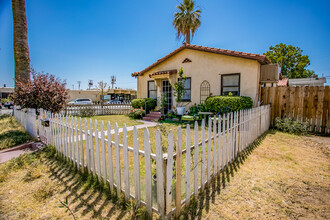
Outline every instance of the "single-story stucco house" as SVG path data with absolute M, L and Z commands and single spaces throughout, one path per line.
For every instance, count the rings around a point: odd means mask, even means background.
M 176 105 L 171 84 L 175 83 L 178 79 L 178 72 L 180 68 L 183 68 L 184 75 L 188 78 L 185 82 L 186 93 L 184 100 L 187 107 L 196 104 L 203 103 L 208 96 L 226 95 L 230 92 L 234 95 L 247 96 L 251 97 L 255 106 L 258 105 L 260 87 L 265 84 L 271 82 L 278 80 L 278 68 L 276 64 L 273 69 L 269 72 L 269 68 L 261 68 L 264 66 L 272 66 L 271 61 L 264 55 L 254 54 L 201 46 L 187 44 L 183 44 L 182 46 L 172 52 L 141 71 L 132 73 L 132 77 L 137 77 L 137 98 L 153 98 L 158 100 L 158 110 L 160 105 L 160 99 L 162 94 L 167 94 L 167 105 L 169 110 Z M 277 76 L 267 77 L 273 74 Z

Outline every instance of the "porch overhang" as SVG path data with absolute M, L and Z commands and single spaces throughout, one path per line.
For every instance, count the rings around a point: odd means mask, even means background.
M 177 69 L 172 69 L 174 70 L 157 71 L 159 72 L 150 73 L 149 76 L 150 78 L 157 79 L 167 79 L 165 78 L 169 79 L 171 77 L 169 76 L 177 73 Z

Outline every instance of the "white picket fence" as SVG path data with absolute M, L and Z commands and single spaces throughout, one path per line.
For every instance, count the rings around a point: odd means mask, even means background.
M 116 190 L 118 194 L 123 192 L 126 199 L 132 198 L 139 204 L 145 205 L 150 216 L 153 211 L 164 217 L 179 213 L 183 205 L 189 203 L 191 197 L 198 194 L 216 175 L 237 158 L 238 153 L 242 151 L 261 135 L 270 128 L 270 106 L 262 106 L 253 109 L 230 113 L 218 118 L 209 119 L 207 127 L 203 119 L 201 127 L 195 122 L 193 131 L 188 124 L 185 134 L 180 126 L 174 133 L 171 129 L 166 136 L 167 140 L 163 141 L 161 131 L 157 129 L 155 137 L 151 137 L 148 128 L 144 129 L 143 137 L 135 126 L 133 131 L 127 131 L 125 124 L 122 130 L 118 128 L 117 122 L 113 127 L 108 121 L 105 125 L 102 120 L 99 129 L 97 121 L 90 120 L 56 114 L 40 110 L 40 118 L 50 118 L 50 127 L 44 127 L 39 123 L 39 136 L 45 143 L 54 145 L 59 153 L 75 163 L 78 168 L 85 168 L 91 173 L 97 175 L 100 180 L 109 183 L 110 190 Z M 20 114 L 15 109 L 15 115 L 22 118 Z M 167 153 L 163 152 L 167 147 Z
M 87 113 L 94 116 L 97 115 L 120 115 L 129 114 L 132 109 L 131 102 L 123 102 L 119 104 L 105 104 L 101 105 L 101 104 L 80 105 L 66 105 L 64 109 L 63 109 L 61 113 L 65 115 L 79 116 Z
M 38 137 L 37 124 L 36 113 L 35 109 L 26 109 L 20 110 L 19 107 L 15 106 L 14 107 L 14 116 L 17 120 L 25 129 L 33 138 L 37 138 Z

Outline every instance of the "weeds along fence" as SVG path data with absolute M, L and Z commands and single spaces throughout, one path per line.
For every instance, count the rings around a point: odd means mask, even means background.
M 196 121 L 192 129 L 188 124 L 186 128 L 176 127 L 168 132 L 163 125 L 139 131 L 135 126 L 132 131 L 124 125 L 122 129 L 116 124 L 112 124 L 84 119 L 52 113 L 40 110 L 40 118 L 48 118 L 50 122 L 49 127 L 44 127 L 39 123 L 39 134 L 44 142 L 55 146 L 58 153 L 74 163 L 77 167 L 97 176 L 100 181 L 109 184 L 110 190 L 118 195 L 123 195 L 127 200 L 131 198 L 139 205 L 145 205 L 148 213 L 156 212 L 163 218 L 179 213 L 184 205 L 189 205 L 190 199 L 198 194 L 220 172 L 230 163 L 234 161 L 241 152 L 268 129 L 270 125 L 270 105 L 226 114 L 221 117 L 202 122 L 200 127 Z
M 129 114 L 132 108 L 131 104 L 132 103 L 128 102 L 127 103 L 115 104 L 100 104 L 80 105 L 66 105 L 62 112 L 61 113 L 65 115 L 81 116 L 85 116 L 106 115 L 120 115 Z

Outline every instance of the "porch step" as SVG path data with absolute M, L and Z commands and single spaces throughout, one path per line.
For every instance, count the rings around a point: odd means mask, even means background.
M 158 121 L 161 116 L 161 113 L 159 112 L 151 112 L 148 114 L 144 117 L 143 116 L 143 120 L 148 121 Z

